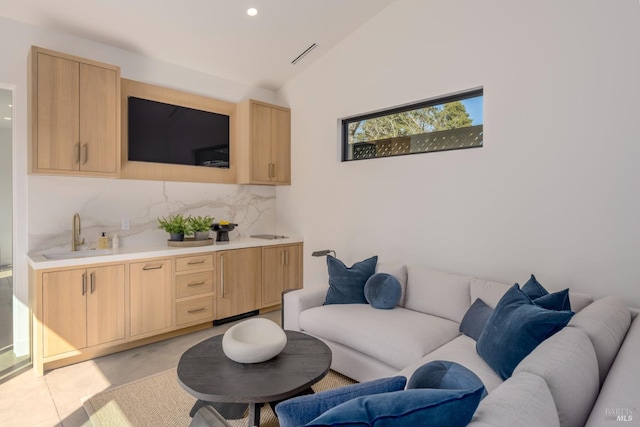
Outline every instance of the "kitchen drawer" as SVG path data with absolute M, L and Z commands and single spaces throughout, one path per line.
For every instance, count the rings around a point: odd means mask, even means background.
M 176 321 L 177 325 L 185 324 L 196 321 L 209 319 L 213 320 L 214 316 L 213 309 L 214 306 L 213 301 L 213 296 L 204 297 L 178 302 L 176 304 Z
M 213 254 L 204 254 L 202 255 L 195 255 L 184 257 L 176 258 L 176 272 L 213 268 Z
M 213 292 L 213 272 L 211 271 L 180 275 L 176 276 L 176 297 L 177 299 L 201 294 Z

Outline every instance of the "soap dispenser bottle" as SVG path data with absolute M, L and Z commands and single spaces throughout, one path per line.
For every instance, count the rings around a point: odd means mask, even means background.
M 107 237 L 105 232 L 102 232 L 102 234 L 99 238 L 98 241 L 98 245 L 99 249 L 108 249 L 109 245 L 109 238 Z

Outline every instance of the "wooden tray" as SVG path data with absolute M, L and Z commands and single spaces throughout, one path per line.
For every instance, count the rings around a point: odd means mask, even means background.
M 205 240 L 196 240 L 193 238 L 186 238 L 182 241 L 177 241 L 167 240 L 168 246 L 177 247 L 194 247 L 212 245 L 214 244 L 214 238 L 209 238 Z

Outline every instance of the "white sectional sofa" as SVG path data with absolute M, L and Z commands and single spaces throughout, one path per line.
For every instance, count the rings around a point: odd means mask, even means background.
M 390 310 L 379 310 L 367 304 L 340 304 L 324 305 L 328 285 L 309 287 L 283 295 L 283 325 L 284 329 L 304 331 L 323 340 L 333 351 L 332 369 L 361 382 L 396 375 L 410 376 L 415 370 L 429 361 L 444 360 L 456 362 L 474 371 L 483 382 L 489 394 L 481 403 L 469 425 L 476 426 L 606 426 L 608 422 L 625 419 L 640 422 L 640 414 L 633 413 L 640 405 L 640 360 L 635 353 L 640 350 L 640 327 L 635 314 L 618 299 L 609 297 L 596 300 L 585 294 L 570 292 L 572 310 L 576 312 L 568 326 L 544 341 L 516 366 L 512 376 L 505 381 L 477 354 L 475 340 L 459 332 L 460 323 L 473 301 L 479 298 L 493 308 L 510 286 L 473 277 L 447 273 L 421 266 L 378 264 L 377 271 L 394 275 L 402 286 L 402 296 L 397 306 Z

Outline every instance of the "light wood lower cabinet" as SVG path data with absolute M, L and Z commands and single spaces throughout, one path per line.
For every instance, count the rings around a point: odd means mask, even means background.
M 291 245 L 284 245 L 264 247 L 262 249 L 263 272 L 262 277 L 262 308 L 280 304 L 282 292 L 285 290 L 302 288 L 302 244 L 295 244 Z
M 211 322 L 266 308 L 274 308 L 280 303 L 282 290 L 302 287 L 302 244 L 294 244 L 214 251 L 188 255 L 153 258 L 119 263 L 91 264 L 73 268 L 29 269 L 30 303 L 33 313 L 33 355 L 35 372 L 41 376 L 43 371 L 153 342 L 211 326 Z
M 210 253 L 206 253 L 176 258 L 175 295 L 176 325 L 181 327 L 215 320 L 214 287 L 214 256 Z
M 225 318 L 259 309 L 261 305 L 261 294 L 260 290 L 262 262 L 261 255 L 261 247 L 216 252 L 218 281 L 216 303 L 216 318 L 220 319 Z
M 42 281 L 43 356 L 47 357 L 125 339 L 125 265 L 106 266 L 49 272 L 43 274 Z
M 142 262 L 130 263 L 130 337 L 159 333 L 172 328 L 173 322 L 172 258 L 154 259 Z

